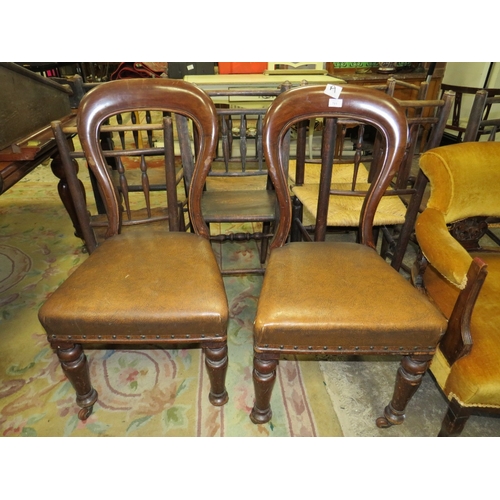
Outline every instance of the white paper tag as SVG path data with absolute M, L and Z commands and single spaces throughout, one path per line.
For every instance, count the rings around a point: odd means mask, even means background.
M 342 87 L 335 85 L 331 84 L 327 84 L 324 93 L 331 97 L 335 99 L 339 98 L 340 94 L 342 91 Z
M 194 65 L 188 65 L 187 68 L 188 71 L 194 70 Z
M 329 99 L 329 107 L 335 107 L 339 108 L 342 107 L 343 103 L 343 100 L 341 99 Z

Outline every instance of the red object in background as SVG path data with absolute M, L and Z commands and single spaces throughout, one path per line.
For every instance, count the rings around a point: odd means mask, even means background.
M 219 74 L 262 74 L 267 68 L 267 62 L 218 62 Z

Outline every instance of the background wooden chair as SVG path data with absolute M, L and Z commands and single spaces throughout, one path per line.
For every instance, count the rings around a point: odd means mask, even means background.
M 179 210 L 175 202 L 170 205 L 170 219 L 158 221 L 144 213 L 147 222 L 131 224 L 124 232 L 124 214 L 120 197 L 100 143 L 100 128 L 111 115 L 133 111 L 153 110 L 186 116 L 193 121 L 200 138 L 197 149 L 197 165 L 211 163 L 217 140 L 217 116 L 212 101 L 203 91 L 186 82 L 160 79 L 138 79 L 106 83 L 88 93 L 82 101 L 78 113 L 78 133 L 86 160 L 96 178 L 106 211 L 104 242 L 96 241 L 84 197 L 70 156 L 64 147 L 61 152 L 70 188 L 86 240 L 95 242 L 89 248 L 90 255 L 48 299 L 39 311 L 39 318 L 46 331 L 50 344 L 56 351 L 64 371 L 77 393 L 76 401 L 81 408 L 78 418 L 85 420 L 91 413 L 98 396 L 90 381 L 87 360 L 82 347 L 86 344 L 101 346 L 106 344 L 184 346 L 201 345 L 205 353 L 205 360 L 211 384 L 209 399 L 213 405 L 223 405 L 229 399 L 224 385 L 227 366 L 227 336 L 228 306 L 221 275 L 207 236 L 177 231 L 178 225 L 171 222 Z M 163 121 L 166 147 L 163 172 L 172 180 L 176 178 L 170 119 Z M 190 215 L 200 224 L 200 205 L 195 203 Z
M 279 96 L 268 111 L 264 126 L 264 140 L 266 157 L 279 204 L 280 218 L 271 247 L 271 253 L 259 299 L 254 327 L 254 372 L 255 402 L 250 418 L 255 423 L 267 423 L 272 417 L 270 401 L 280 355 L 311 354 L 335 355 L 390 354 L 404 356 L 398 373 L 394 397 L 377 424 L 382 427 L 403 423 L 406 404 L 418 387 L 446 325 L 444 318 L 426 298 L 376 253 L 373 232 L 373 220 L 379 203 L 405 153 L 407 133 L 407 121 L 403 110 L 394 99 L 377 91 L 354 86 L 345 86 L 336 107 L 329 105 L 330 97 L 324 93 L 324 86 L 313 86 L 293 89 Z M 325 237 L 337 132 L 344 122 L 366 123 L 376 127 L 386 145 L 379 172 L 364 198 L 359 225 L 360 243 L 325 241 Z M 292 219 L 290 194 L 287 183 L 284 138 L 292 125 L 317 117 L 324 118 L 323 152 L 314 242 L 286 242 Z
M 486 90 L 489 97 L 500 96 L 500 89 L 495 88 L 483 89 L 476 87 L 471 87 L 452 85 L 442 83 L 441 88 L 442 95 L 447 91 L 455 92 L 455 100 L 450 121 L 447 123 L 445 133 L 441 144 L 444 145 L 460 142 L 463 140 L 463 136 L 467 127 L 469 116 L 471 112 L 474 98 L 477 92 L 481 90 Z
M 217 102 L 227 98 L 228 105 L 218 105 L 217 110 L 220 137 L 216 156 L 207 175 L 202 200 L 202 209 L 205 221 L 211 228 L 210 240 L 215 242 L 240 241 L 254 240 L 260 243 L 260 260 L 261 266 L 241 269 L 222 268 L 223 275 L 235 274 L 263 273 L 268 251 L 268 241 L 272 236 L 272 227 L 276 220 L 276 199 L 272 185 L 268 178 L 267 167 L 263 153 L 262 129 L 263 119 L 270 102 L 283 91 L 290 88 L 290 84 L 286 83 L 276 89 L 261 89 L 213 90 L 207 91 L 208 95 Z M 216 224 L 233 224 L 234 228 L 217 232 Z M 241 103 L 245 104 L 241 107 L 237 106 Z M 246 228 L 241 224 L 248 224 Z
M 416 264 L 413 276 L 414 283 L 426 293 L 448 319 L 448 328 L 440 343 L 431 365 L 431 370 L 439 386 L 450 403 L 440 431 L 440 436 L 454 436 L 460 434 L 471 414 L 491 413 L 500 414 L 500 303 L 498 299 L 500 287 L 500 252 L 486 236 L 487 216 L 500 216 L 500 144 L 489 142 L 471 142 L 440 147 L 424 153 L 420 161 L 421 168 L 430 181 L 431 193 L 426 209 L 417 220 L 416 233 L 423 256 Z
M 496 141 L 496 136 L 500 131 L 500 90 L 498 95 L 491 96 L 488 89 L 478 90 L 475 96 L 471 111 L 462 142 L 467 142 L 483 140 Z

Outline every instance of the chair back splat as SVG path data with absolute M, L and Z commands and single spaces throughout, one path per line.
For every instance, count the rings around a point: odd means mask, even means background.
M 105 210 L 105 238 L 101 241 L 93 240 L 95 227 L 88 213 L 84 194 L 65 141 L 58 144 L 79 220 L 85 228 L 85 239 L 94 242 L 89 256 L 46 301 L 39 310 L 39 319 L 46 331 L 48 340 L 57 354 L 64 372 L 76 391 L 76 402 L 81 408 L 78 415 L 81 420 L 88 419 L 98 395 L 91 383 L 88 364 L 82 345 L 89 344 L 102 347 L 110 344 L 125 345 L 202 346 L 210 384 L 209 401 L 218 407 L 228 400 L 225 378 L 228 363 L 227 342 L 228 304 L 221 275 L 203 223 L 199 200 L 189 207 L 196 234 L 183 231 L 177 221 L 179 215 L 175 197 L 176 187 L 176 166 L 174 162 L 172 120 L 190 120 L 198 133 L 199 139 L 195 152 L 194 177 L 201 166 L 210 165 L 215 152 L 218 128 L 215 108 L 210 98 L 194 85 L 182 81 L 162 79 L 135 79 L 110 82 L 97 87 L 84 96 L 77 114 L 77 131 L 83 150 L 83 156 L 94 176 Z M 129 210 L 121 205 L 127 191 L 120 162 L 123 154 L 130 154 L 131 150 L 103 150 L 102 129 L 111 116 L 143 111 L 164 113 L 164 117 L 159 125 L 165 144 L 163 175 L 168 194 L 161 199 L 172 208 L 169 218 L 157 219 L 147 215 L 141 223 L 125 225 Z M 143 181 L 141 191 L 146 194 L 150 189 L 143 151 L 140 168 Z M 114 153 L 121 182 L 117 183 L 112 169 L 105 161 Z M 60 124 L 55 123 L 54 131 L 60 135 Z M 191 153 L 183 158 L 192 161 Z
M 376 207 L 395 174 L 395 169 L 404 156 L 407 138 L 406 120 L 396 101 L 391 98 L 383 99 L 384 95 L 376 90 L 359 88 L 345 85 L 342 91 L 342 107 L 334 110 L 324 105 L 326 96 L 324 87 L 318 86 L 304 87 L 290 90 L 284 103 L 278 98 L 272 106 L 273 112 L 266 115 L 264 130 L 265 153 L 271 178 L 275 187 L 279 205 L 280 218 L 275 237 L 271 244 L 271 249 L 284 245 L 291 225 L 291 201 L 284 169 L 278 162 L 288 153 L 284 149 L 284 140 L 290 125 L 314 118 L 332 118 L 331 127 L 336 122 L 340 124 L 347 122 L 363 122 L 378 129 L 385 144 L 390 144 L 391 148 L 385 148 L 383 162 L 392 168 L 381 170 L 378 183 L 372 183 L 363 203 L 359 225 L 361 241 L 369 246 L 375 247 L 372 228 Z M 323 239 L 328 205 L 325 201 L 330 190 L 328 178 L 332 179 L 333 157 L 336 144 L 323 143 L 322 156 L 322 176 L 319 187 L 320 197 L 317 205 L 322 208 L 318 214 L 320 225 L 315 231 L 315 240 Z M 271 141 L 277 141 L 274 148 Z M 330 133 L 330 137 L 335 138 L 335 134 Z
M 277 97 L 266 115 L 264 126 L 264 147 L 269 173 L 275 187 L 279 210 L 279 218 L 263 283 L 254 324 L 254 366 L 253 373 L 255 401 L 250 417 L 254 423 L 266 424 L 272 417 L 270 402 L 280 356 L 305 354 L 348 355 L 384 354 L 403 356 L 396 378 L 393 398 L 377 422 L 379 428 L 403 423 L 406 405 L 419 385 L 446 327 L 446 321 L 440 312 L 376 251 L 373 227 L 376 210 L 404 157 L 407 143 L 408 125 L 404 110 L 395 99 L 377 90 L 345 85 L 337 98 L 331 98 L 329 87 L 315 86 L 292 89 Z M 363 194 L 358 227 L 359 242 L 338 241 L 325 233 L 329 198 L 337 195 L 332 182 L 339 168 L 334 162 L 337 132 L 346 123 L 372 126 L 377 130 L 383 147 L 378 170 L 367 190 Z M 317 221 L 313 241 L 299 241 L 286 243 L 292 220 L 292 210 L 287 171 L 288 148 L 287 133 L 297 123 L 311 123 L 311 119 L 323 121 L 319 194 L 315 216 Z
M 260 243 L 259 256 L 261 260 L 241 268 L 220 264 L 223 275 L 244 274 L 264 274 L 268 253 L 268 241 L 271 239 L 276 218 L 276 200 L 272 184 L 268 179 L 267 168 L 263 152 L 263 139 L 262 132 L 263 120 L 270 102 L 283 91 L 291 87 L 287 81 L 277 89 L 258 89 L 210 90 L 206 93 L 216 102 L 220 136 L 216 156 L 213 162 L 198 171 L 199 175 L 191 180 L 192 188 L 196 193 L 195 200 L 201 191 L 201 208 L 206 226 L 199 230 L 209 232 L 211 241 L 220 248 L 222 254 L 222 245 L 230 245 L 234 242 L 246 242 L 252 239 Z

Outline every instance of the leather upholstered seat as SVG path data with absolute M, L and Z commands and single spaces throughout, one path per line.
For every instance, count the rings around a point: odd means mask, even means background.
M 407 136 L 407 121 L 403 110 L 393 98 L 375 90 L 346 85 L 343 89 L 337 106 L 330 106 L 329 97 L 320 86 L 293 89 L 279 96 L 268 111 L 264 127 L 265 149 L 269 172 L 274 184 L 279 204 L 280 216 L 258 304 L 254 328 L 254 372 L 255 402 L 250 418 L 256 424 L 268 422 L 272 416 L 270 401 L 279 358 L 285 354 L 313 354 L 344 355 L 389 354 L 403 356 L 396 383 L 393 399 L 377 423 L 381 427 L 403 423 L 406 404 L 418 387 L 446 326 L 446 320 L 435 307 L 376 252 L 373 234 L 373 221 L 377 206 L 405 152 Z M 328 240 L 325 235 L 332 177 L 337 121 L 349 120 L 369 123 L 376 127 L 387 145 L 378 176 L 372 183 L 364 201 L 359 222 L 360 244 Z M 308 121 L 319 116 L 324 119 L 327 132 L 323 135 L 321 171 L 314 242 L 286 242 L 291 223 L 291 198 L 284 167 L 284 138 L 289 128 L 299 121 Z

